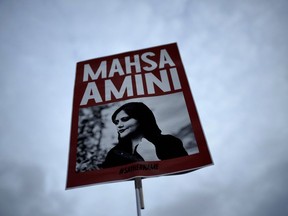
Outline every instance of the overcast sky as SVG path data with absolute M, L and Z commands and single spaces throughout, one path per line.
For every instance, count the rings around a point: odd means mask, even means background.
M 65 191 L 73 92 L 76 62 L 103 56 L 170 43 L 177 42 L 209 147 L 215 164 L 192 173 L 170 177 L 161 177 L 142 180 L 146 208 L 142 212 L 142 216 L 173 216 L 177 215 L 218 216 L 255 216 L 288 215 L 288 156 L 288 60 L 288 0 L 282 0 L 185 0 L 156 1 L 150 0 L 104 0 L 79 1 L 75 0 L 0 0 L 0 190 L 0 216 L 79 216 L 83 215 L 116 216 L 136 215 L 136 207 L 134 182 L 127 182 L 98 185 Z

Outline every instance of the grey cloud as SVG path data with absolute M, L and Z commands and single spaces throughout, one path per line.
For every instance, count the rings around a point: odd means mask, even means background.
M 254 183 L 255 188 L 251 188 L 249 192 L 249 196 L 255 197 L 255 201 L 251 203 L 251 215 L 261 215 L 265 216 L 276 215 L 288 215 L 288 207 L 286 203 L 288 199 L 288 190 L 287 186 L 288 179 L 288 175 L 287 171 L 288 161 L 275 165 L 267 169 L 266 172 L 261 175 Z
M 10 161 L 3 161 L 2 159 L 0 167 L 0 215 L 11 216 L 32 216 L 65 215 L 72 215 L 74 208 L 70 198 L 66 198 L 60 191 L 48 190 L 46 183 L 47 181 L 47 176 L 45 176 L 44 171 L 39 167 L 35 165 L 30 165 L 25 163 L 21 164 Z
M 165 205 L 159 199 L 157 208 L 150 209 L 147 211 L 148 215 L 163 215 L 170 216 L 179 215 L 183 216 L 194 215 L 201 215 L 205 216 L 214 215 L 249 216 L 262 215 L 266 216 L 271 215 L 286 215 L 288 212 L 288 206 L 285 204 L 288 197 L 288 190 L 286 186 L 286 183 L 288 179 L 288 174 L 285 172 L 288 162 L 268 168 L 262 172 L 255 170 L 249 170 L 248 177 L 240 173 L 235 177 L 239 180 L 234 182 L 226 183 L 224 179 L 228 177 L 225 173 L 219 173 L 215 175 L 223 175 L 221 181 L 223 182 L 212 181 L 216 179 L 211 179 L 208 185 L 202 184 L 199 185 L 192 190 L 184 191 L 180 194 L 174 195 L 174 201 L 169 203 L 165 202 Z M 170 196 L 169 191 L 169 187 L 166 191 L 167 196 Z M 191 184 L 198 180 L 193 180 L 191 174 Z M 253 172 L 258 173 L 258 175 L 254 175 Z M 244 164 L 242 169 L 245 169 Z

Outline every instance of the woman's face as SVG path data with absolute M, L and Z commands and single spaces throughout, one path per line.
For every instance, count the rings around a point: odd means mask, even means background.
M 127 135 L 131 135 L 135 132 L 136 132 L 139 127 L 139 123 L 138 120 L 134 119 L 127 115 L 125 111 L 121 110 L 116 116 L 114 122 L 117 128 L 117 130 L 121 138 L 123 138 L 127 136 Z

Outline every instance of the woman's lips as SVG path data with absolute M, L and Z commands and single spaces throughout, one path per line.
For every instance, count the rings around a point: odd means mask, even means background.
M 127 129 L 121 129 L 117 131 L 120 133 L 122 133 Z

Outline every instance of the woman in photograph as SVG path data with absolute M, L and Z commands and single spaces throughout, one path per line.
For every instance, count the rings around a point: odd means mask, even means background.
M 151 160 L 148 155 L 142 154 L 137 151 L 139 144 L 151 145 L 154 152 L 149 155 L 155 154 L 155 160 L 164 160 L 189 155 L 184 148 L 181 140 L 171 135 L 163 135 L 157 124 L 153 113 L 144 103 L 138 102 L 132 102 L 123 105 L 114 112 L 112 116 L 112 122 L 116 125 L 118 134 L 118 143 L 109 151 L 103 164 L 101 165 L 105 168 L 123 165 L 139 161 Z

